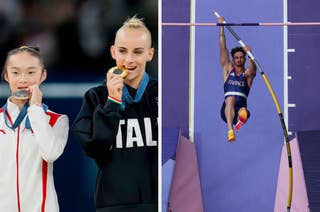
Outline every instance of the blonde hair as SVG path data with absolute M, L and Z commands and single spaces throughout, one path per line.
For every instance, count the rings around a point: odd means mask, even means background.
M 143 20 L 143 18 L 138 18 L 135 16 L 132 17 L 127 19 L 123 24 L 121 28 L 125 27 L 132 28 L 143 28 L 147 29 L 147 28 L 144 23 Z
M 135 14 L 134 16 L 130 18 L 131 17 L 127 18 L 127 19 L 119 29 L 117 30 L 116 35 L 117 35 L 120 30 L 125 28 L 138 29 L 144 30 L 148 35 L 150 39 L 150 48 L 152 45 L 152 39 L 150 30 L 148 29 L 143 21 L 145 19 L 141 18 L 138 18 Z

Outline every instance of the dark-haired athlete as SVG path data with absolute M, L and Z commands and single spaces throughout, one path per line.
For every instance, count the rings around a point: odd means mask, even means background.
M 223 120 L 227 123 L 228 129 L 228 141 L 235 141 L 235 135 L 233 125 L 235 125 L 235 129 L 239 130 L 245 122 L 246 122 L 250 115 L 249 111 L 247 109 L 247 100 L 249 93 L 253 80 L 256 75 L 256 67 L 253 61 L 249 57 L 249 64 L 247 69 L 245 68 L 246 56 L 246 52 L 251 50 L 248 46 L 243 47 L 237 47 L 231 50 L 232 61 L 230 61 L 228 54 L 228 50 L 226 46 L 226 40 L 224 32 L 224 27 L 220 25 L 219 47 L 220 45 L 220 61 L 223 71 L 224 89 L 224 93 L 225 99 L 222 106 L 221 111 L 221 116 Z M 223 16 L 217 19 L 219 23 L 223 23 Z
M 68 139 L 69 121 L 66 115 L 56 113 L 48 109 L 47 105 L 43 104 L 43 95 L 40 85 L 45 81 L 47 74 L 39 47 L 23 46 L 9 51 L 7 55 L 2 73 L 3 79 L 8 83 L 11 94 L 4 105 L 0 109 L 0 195 L 1 199 L 0 204 L 0 211 L 34 211 L 59 212 L 59 205 L 54 183 L 53 170 L 54 162 L 60 157 L 63 152 Z

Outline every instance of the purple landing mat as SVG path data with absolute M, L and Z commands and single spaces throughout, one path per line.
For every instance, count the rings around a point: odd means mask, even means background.
M 179 138 L 180 129 L 176 128 L 162 128 L 162 212 L 166 212 L 168 203 L 172 179 L 175 163 L 176 151 Z
M 292 160 L 293 164 L 292 163 L 293 173 L 293 192 L 291 208 L 291 212 L 306 212 L 310 211 L 309 209 L 308 198 L 306 188 L 305 180 L 302 163 L 300 155 L 300 151 L 298 143 L 299 143 L 297 138 L 290 141 Z M 288 163 L 286 146 L 283 145 L 280 164 L 279 171 L 277 189 L 276 193 L 276 197 L 274 207 L 274 212 L 282 212 L 286 211 L 287 206 L 289 182 L 288 169 Z
M 175 162 L 175 161 L 171 159 L 168 159 L 162 166 L 162 205 L 162 212 L 166 212 L 167 210 L 171 185 L 174 170 Z
M 303 132 L 298 132 L 297 135 L 299 145 L 303 168 L 306 184 L 309 203 L 309 207 L 312 212 L 320 211 L 320 156 L 319 152 L 320 148 L 320 131 L 307 131 Z
M 203 208 L 202 199 L 198 169 L 196 150 L 194 144 L 180 134 L 179 139 L 176 156 L 176 160 L 172 182 L 169 199 L 168 212 L 204 212 Z

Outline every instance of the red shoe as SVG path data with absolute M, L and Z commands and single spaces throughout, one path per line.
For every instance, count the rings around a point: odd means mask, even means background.
M 229 130 L 228 133 L 228 142 L 232 142 L 236 140 L 235 138 L 235 134 L 233 130 Z
M 241 107 L 238 113 L 238 121 L 235 126 L 236 131 L 237 130 L 240 130 L 242 126 L 246 123 L 249 117 L 249 113 L 246 108 L 243 107 L 242 109 Z

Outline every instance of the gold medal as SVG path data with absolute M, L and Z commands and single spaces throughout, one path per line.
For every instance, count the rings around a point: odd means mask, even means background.
M 120 67 L 114 66 L 116 67 L 112 67 L 112 68 L 108 70 L 111 71 L 113 74 L 118 75 L 122 78 L 124 79 L 128 74 L 129 73 L 128 69 L 127 69 L 124 67 Z

